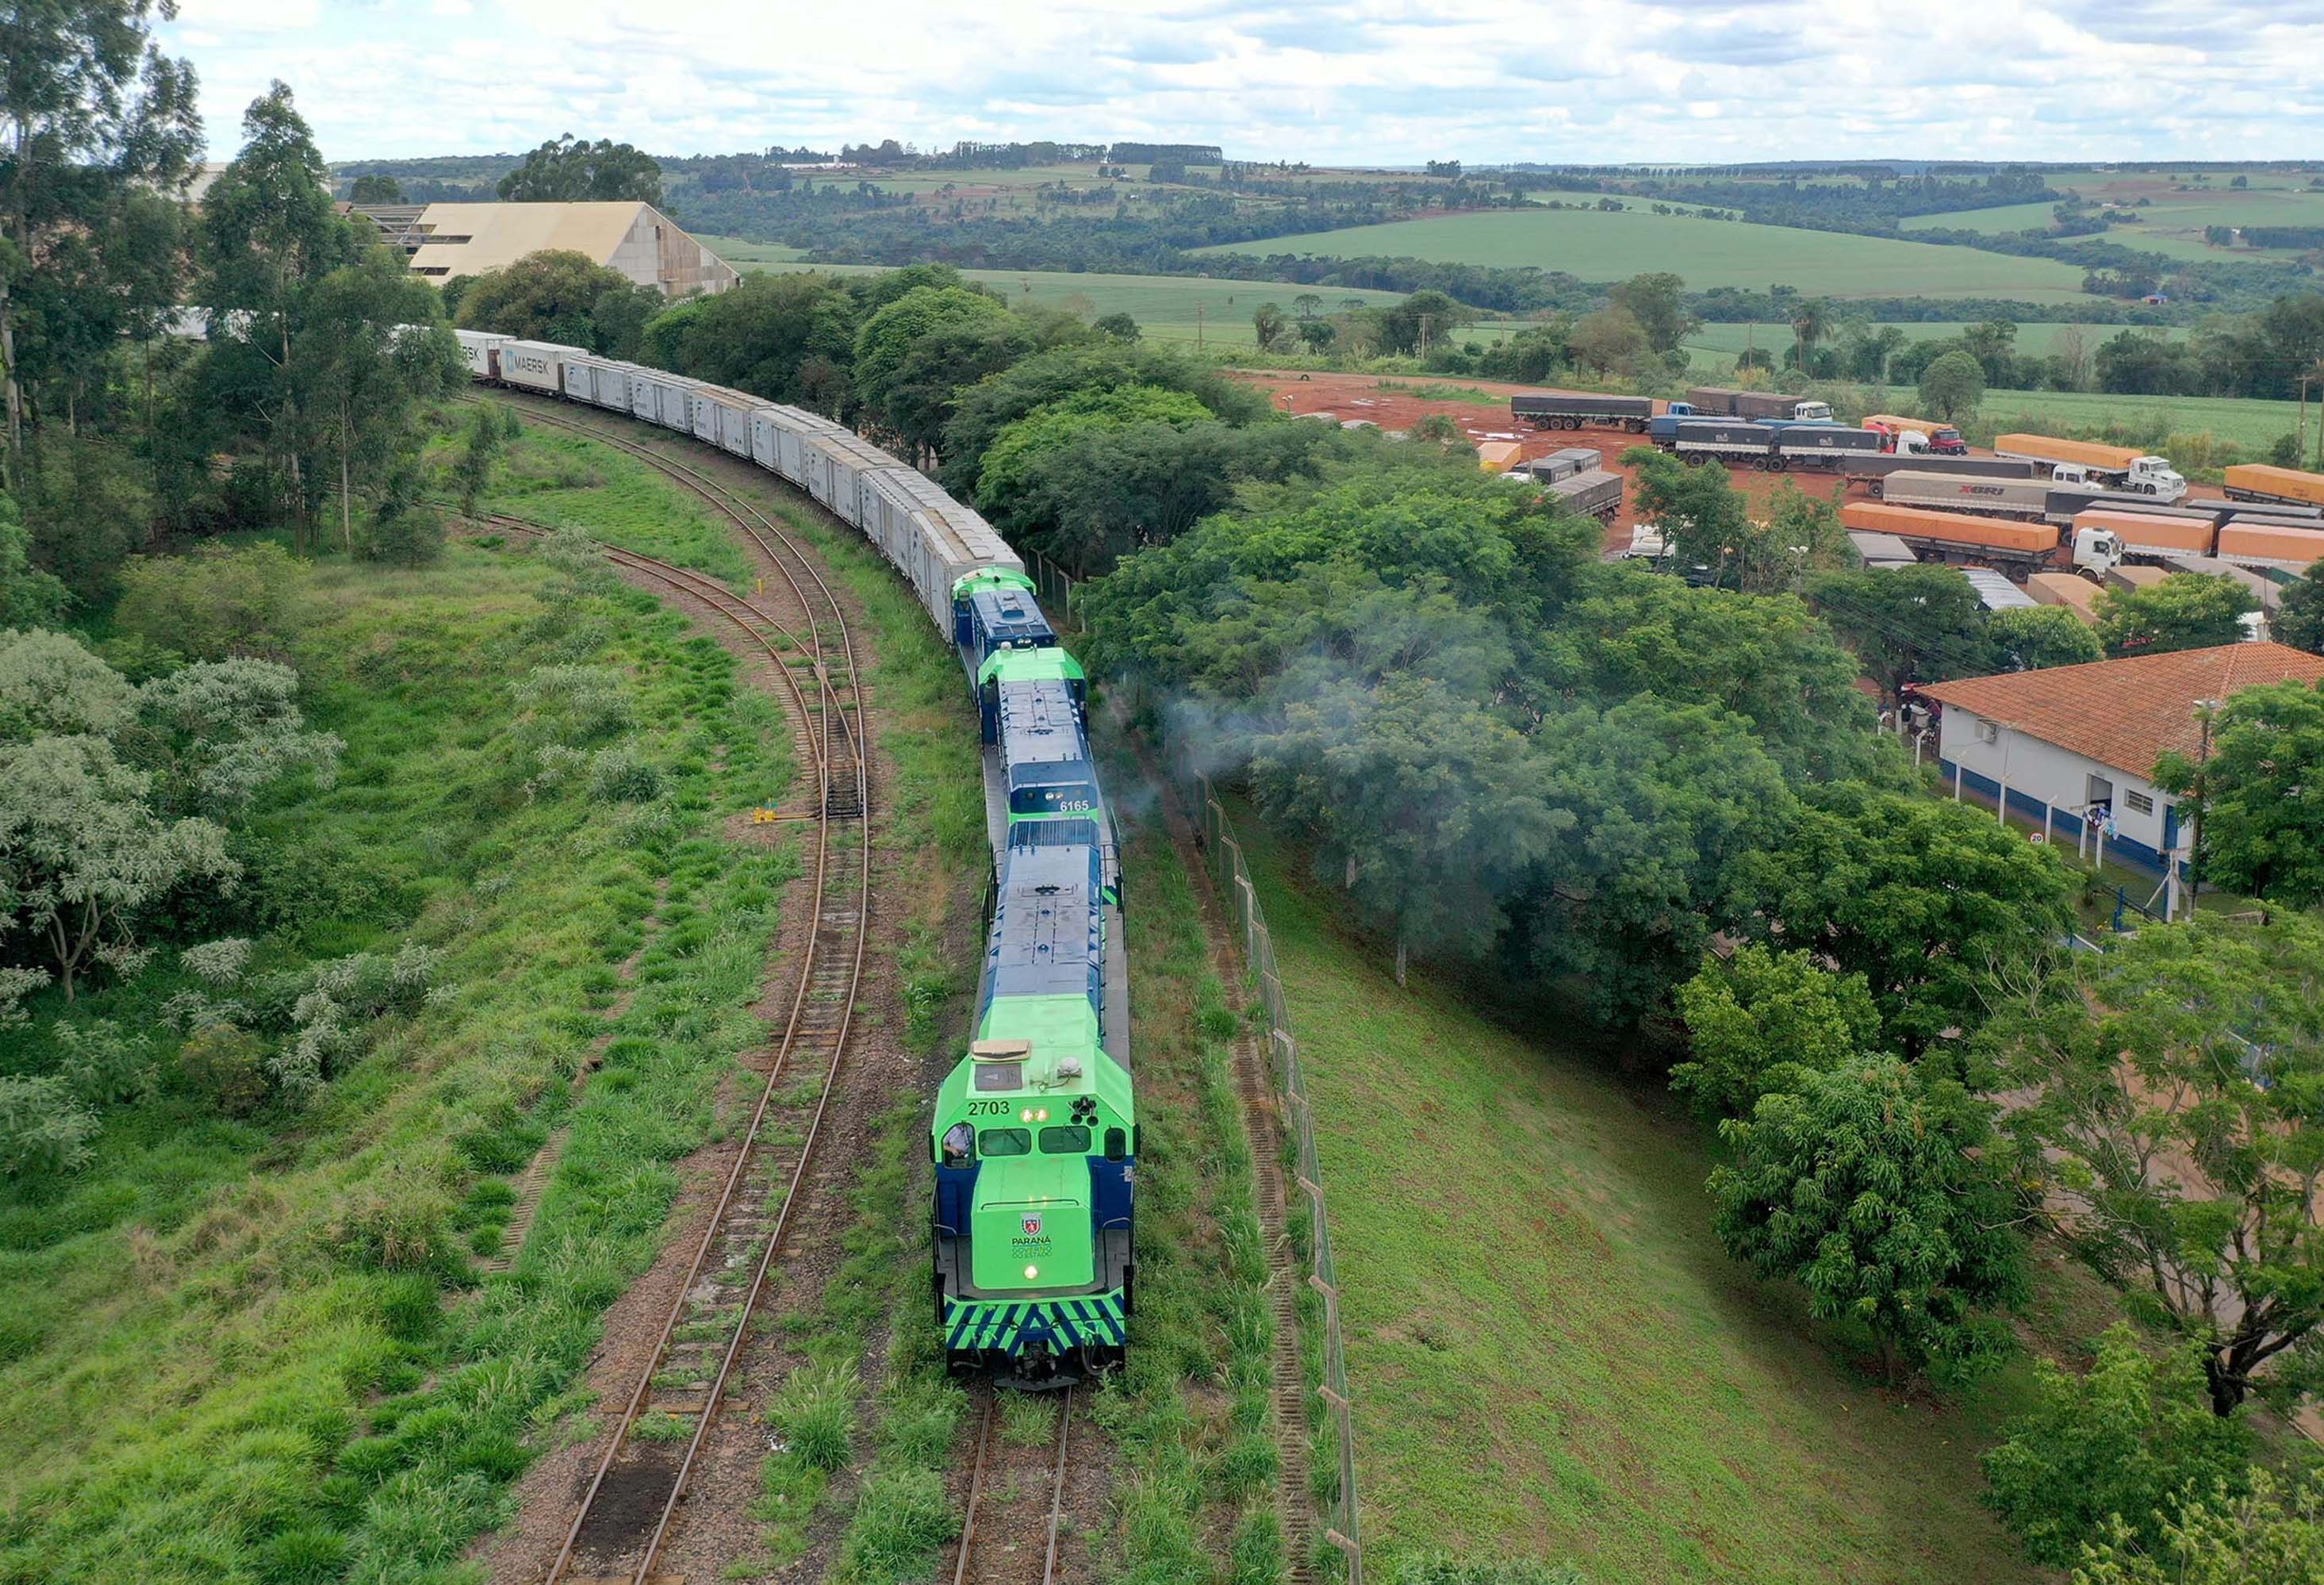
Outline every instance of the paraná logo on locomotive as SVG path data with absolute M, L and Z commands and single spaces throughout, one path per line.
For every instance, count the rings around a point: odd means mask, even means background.
M 1041 1235 L 1043 1228 L 1043 1218 L 1038 1214 L 1028 1214 L 1022 1217 L 1021 1221 L 1022 1232 L 1025 1237 L 1037 1238 Z

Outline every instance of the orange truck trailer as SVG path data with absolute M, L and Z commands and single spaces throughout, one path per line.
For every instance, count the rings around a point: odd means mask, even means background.
M 2224 470 L 2225 491 L 2231 500 L 2264 502 L 2283 502 L 2324 508 L 2324 475 L 2264 465 L 2233 465 Z
M 2077 536 L 2085 531 L 2111 534 L 2118 541 L 2122 557 L 2165 559 L 2211 558 L 2250 567 L 2301 572 L 2324 557 L 2324 527 L 2308 529 L 2229 520 L 2222 525 L 2203 519 L 2088 508 L 2071 519 Z
M 2098 484 L 2153 495 L 2172 502 L 2186 494 L 2187 484 L 2164 457 L 2139 453 L 2135 448 L 2020 433 L 1997 435 L 1994 446 L 1997 456 L 2045 465 L 2056 483 Z
M 2022 579 L 2027 573 L 2046 568 L 2080 572 L 2091 578 L 2103 577 L 2123 557 L 2120 539 L 2103 527 L 2057 526 L 1868 502 L 1852 502 L 1840 506 L 1841 521 L 1848 530 L 1892 535 L 1904 542 L 1921 560 L 1995 566 Z

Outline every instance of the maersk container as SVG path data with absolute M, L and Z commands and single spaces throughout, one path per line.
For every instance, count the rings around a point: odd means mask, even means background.
M 499 358 L 503 382 L 512 386 L 553 395 L 564 390 L 564 363 L 568 357 L 587 355 L 579 349 L 559 344 L 512 339 L 501 346 Z
M 463 355 L 474 378 L 488 380 L 498 377 L 493 355 L 512 338 L 501 334 L 466 329 L 455 329 L 454 334 L 461 347 Z

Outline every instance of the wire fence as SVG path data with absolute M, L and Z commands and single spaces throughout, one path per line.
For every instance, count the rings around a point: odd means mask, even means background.
M 1080 582 L 1038 551 L 1024 552 L 1028 574 L 1035 580 L 1037 592 L 1045 609 L 1053 616 L 1060 631 L 1079 632 L 1082 627 L 1076 597 Z
M 1325 1503 L 1326 1538 L 1344 1557 L 1349 1585 L 1363 1585 L 1363 1573 L 1352 1428 L 1352 1408 L 1345 1368 L 1338 1284 L 1305 1081 L 1270 934 L 1235 832 L 1208 778 L 1194 767 L 1190 751 L 1164 741 L 1165 770 L 1196 816 L 1202 846 L 1218 891 L 1231 903 L 1242 935 L 1244 960 L 1268 1016 L 1269 1068 L 1288 1120 L 1296 1190 L 1306 1197 L 1309 1212 L 1307 1284 L 1322 1303 L 1323 1371 L 1317 1393 L 1326 1409 L 1336 1451 L 1337 1478 Z

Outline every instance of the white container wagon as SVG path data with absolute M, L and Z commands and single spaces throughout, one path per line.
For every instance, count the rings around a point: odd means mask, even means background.
M 560 394 L 564 388 L 564 364 L 568 357 L 586 356 L 580 349 L 551 343 L 510 339 L 499 348 L 500 377 L 504 384 L 551 395 Z
M 807 466 L 806 486 L 818 503 L 853 526 L 861 526 L 862 509 L 860 482 L 863 475 L 903 468 L 898 459 L 851 432 L 841 430 L 812 436 L 805 442 Z
M 456 328 L 454 333 L 473 378 L 490 381 L 498 378 L 496 353 L 512 338 L 502 334 Z
M 634 366 L 590 354 L 577 354 L 567 358 L 566 365 L 566 394 L 569 399 L 622 413 L 630 411 L 630 381 Z
M 752 415 L 751 455 L 755 462 L 802 489 L 807 485 L 807 456 L 806 443 L 811 436 L 849 434 L 844 427 L 814 413 L 786 405 L 771 404 L 756 409 Z
M 630 380 L 631 410 L 634 417 L 687 434 L 692 434 L 690 394 L 695 382 L 676 375 L 641 367 L 634 370 Z
M 751 455 L 751 410 L 759 400 L 726 388 L 700 383 L 692 391 L 692 432 L 696 438 L 718 448 L 746 457 Z
M 954 501 L 937 484 L 914 470 L 901 467 L 861 475 L 858 482 L 860 527 L 908 580 L 941 634 L 954 637 L 953 585 L 969 572 L 996 567 L 1021 572 L 1022 563 L 978 513 Z

